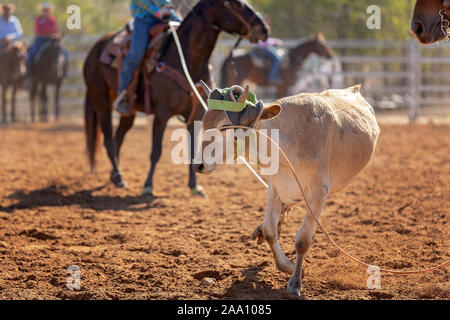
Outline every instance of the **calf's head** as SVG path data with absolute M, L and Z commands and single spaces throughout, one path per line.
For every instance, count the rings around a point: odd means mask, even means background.
M 280 105 L 274 104 L 265 107 L 262 101 L 257 102 L 253 93 L 249 92 L 249 86 L 244 89 L 239 86 L 234 86 L 228 89 L 223 90 L 215 89 L 213 92 L 206 84 L 202 82 L 203 89 L 208 94 L 210 104 L 210 108 L 205 114 L 202 121 L 202 128 L 203 134 L 202 149 L 204 152 L 213 141 L 209 141 L 204 136 L 221 137 L 220 145 L 222 152 L 221 160 L 225 163 L 230 155 L 226 153 L 227 147 L 227 138 L 226 134 L 227 128 L 234 130 L 233 126 L 239 126 L 251 129 L 256 129 L 261 121 L 265 121 L 274 119 L 281 113 L 282 109 Z M 194 170 L 199 173 L 208 174 L 215 170 L 217 163 L 208 161 L 203 157 L 202 163 L 194 165 Z M 237 142 L 237 138 L 234 139 L 234 158 L 238 157 L 236 146 Z M 217 146 L 218 142 L 214 141 Z

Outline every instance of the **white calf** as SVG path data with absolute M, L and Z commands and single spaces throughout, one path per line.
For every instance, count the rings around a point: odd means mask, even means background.
M 243 110 L 239 117 L 230 117 L 230 114 L 223 111 L 211 110 L 206 113 L 203 120 L 203 130 L 207 130 L 232 125 L 255 123 L 259 129 L 279 129 L 279 138 L 280 146 L 291 162 L 299 178 L 312 211 L 307 213 L 303 222 L 295 237 L 296 264 L 289 260 L 280 247 L 278 240 L 280 230 L 287 209 L 303 200 L 297 183 L 284 159 L 280 159 L 280 168 L 277 174 L 267 177 L 268 186 L 266 213 L 264 221 L 254 232 L 254 237 L 260 243 L 266 240 L 271 247 L 279 270 L 292 274 L 286 290 L 296 295 L 300 294 L 302 275 L 302 267 L 305 256 L 311 244 L 316 223 L 312 213 L 318 220 L 323 210 L 327 197 L 345 187 L 368 163 L 374 152 L 380 131 L 373 109 L 360 94 L 360 85 L 343 90 L 330 90 L 317 94 L 303 94 L 278 100 L 276 105 L 270 105 L 259 112 Z M 195 169 L 201 173 L 209 173 L 216 169 L 214 165 L 200 164 Z M 238 123 L 231 119 L 239 119 Z

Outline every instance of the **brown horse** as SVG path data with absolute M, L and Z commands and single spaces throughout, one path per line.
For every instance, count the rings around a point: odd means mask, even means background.
M 448 13 L 450 12 L 450 0 L 417 0 L 415 5 L 413 17 L 411 23 L 411 30 L 422 44 L 430 44 L 442 40 L 448 36 L 447 29 L 450 25 Z
M 277 97 L 285 97 L 288 93 L 289 88 L 296 82 L 296 71 L 300 69 L 303 63 L 309 55 L 314 53 L 329 60 L 334 56 L 334 52 L 328 46 L 323 35 L 319 34 L 314 37 L 301 44 L 287 53 L 282 64 L 281 75 L 283 81 L 282 85 L 277 87 Z M 262 68 L 254 65 L 251 53 L 225 60 L 222 69 L 222 74 L 221 87 L 228 87 L 235 84 L 242 84 L 245 80 L 249 80 L 258 85 L 264 87 L 268 87 L 268 80 L 269 66 Z
M 2 41 L 0 45 L 0 86 L 2 89 L 2 122 L 7 124 L 7 93 L 9 88 L 12 87 L 11 104 L 11 121 L 16 123 L 16 97 L 17 89 L 19 88 L 25 73 L 25 49 L 22 43 L 18 43 L 14 44 L 8 41 Z
M 51 85 L 55 85 L 54 98 L 54 108 L 55 120 L 58 121 L 60 117 L 60 91 L 64 80 L 68 72 L 69 62 L 62 46 L 60 37 L 53 37 L 48 39 L 43 43 L 36 56 L 33 60 L 30 65 L 30 96 L 31 121 L 35 122 L 35 112 L 39 95 L 39 118 L 41 122 L 48 122 L 48 102 L 47 87 Z
M 267 39 L 269 31 L 268 27 L 261 17 L 250 5 L 240 0 L 201 0 L 190 12 L 177 31 L 193 81 L 197 82 L 202 79 L 211 83 L 209 60 L 221 31 L 239 35 L 247 38 L 253 42 Z M 100 137 L 100 128 L 104 135 L 104 144 L 113 167 L 111 174 L 111 180 L 117 187 L 127 187 L 118 166 L 120 149 L 126 133 L 133 125 L 135 116 L 121 118 L 119 126 L 113 140 L 112 115 L 112 104 L 117 94 L 118 75 L 116 70 L 100 63 L 99 60 L 102 50 L 115 35 L 109 34 L 99 40 L 90 51 L 84 66 L 84 75 L 87 91 L 85 106 L 85 126 L 87 146 L 90 163 L 93 169 L 95 162 L 95 155 Z M 192 105 L 189 93 L 182 89 L 175 81 L 160 73 L 152 73 L 149 77 L 150 81 L 152 112 L 155 116 L 153 124 L 153 140 L 151 158 L 151 167 L 145 185 L 143 194 L 153 194 L 153 176 L 162 151 L 162 139 L 168 121 L 171 116 L 179 115 L 187 119 L 191 113 Z M 182 65 L 172 36 L 161 57 L 161 62 L 183 72 Z M 191 165 L 189 169 L 189 186 L 194 193 L 202 193 L 197 186 L 195 173 Z M 195 116 L 195 120 L 201 120 L 204 113 L 203 108 L 198 108 Z M 191 153 L 192 159 L 194 154 L 194 139 L 191 139 Z M 194 124 L 188 128 L 192 138 L 194 135 Z M 138 94 L 142 96 L 143 87 L 140 87 Z M 136 106 L 140 111 L 144 110 L 144 106 Z

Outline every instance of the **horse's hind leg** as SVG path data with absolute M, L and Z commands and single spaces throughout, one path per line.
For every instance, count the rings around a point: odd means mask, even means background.
M 13 86 L 11 100 L 11 120 L 14 124 L 16 121 L 16 99 L 17 87 L 15 86 Z
M 112 114 L 111 110 L 107 110 L 97 114 L 100 116 L 100 123 L 102 131 L 104 135 L 104 144 L 107 150 L 107 153 L 113 167 L 111 174 L 111 182 L 117 187 L 127 187 L 126 183 L 123 179 L 122 175 L 118 167 L 116 156 L 116 146 L 113 137 L 112 118 Z

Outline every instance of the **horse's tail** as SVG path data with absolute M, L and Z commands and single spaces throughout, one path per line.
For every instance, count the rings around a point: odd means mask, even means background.
M 226 88 L 228 85 L 228 66 L 231 60 L 229 59 L 231 58 L 227 58 L 223 63 L 221 68 L 220 85 L 221 88 Z
M 91 170 L 94 170 L 95 166 L 95 161 L 96 155 L 100 141 L 101 134 L 100 127 L 98 120 L 98 117 L 88 93 L 86 93 L 85 102 L 85 129 L 86 143 L 88 155 L 89 163 L 90 161 Z

